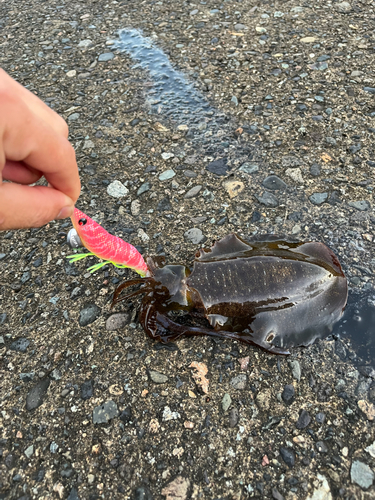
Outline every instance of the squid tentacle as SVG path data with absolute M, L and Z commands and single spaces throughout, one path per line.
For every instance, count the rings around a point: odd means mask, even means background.
M 150 279 L 146 278 L 135 278 L 137 279 L 129 280 L 123 283 L 115 290 L 112 303 L 112 307 L 117 303 L 127 299 L 128 298 L 134 295 L 130 294 L 129 296 L 125 295 L 124 297 L 119 297 L 119 296 L 123 290 L 129 287 L 140 284 L 146 284 L 146 285 L 150 283 Z M 137 290 L 137 292 L 141 293 L 145 293 L 149 290 L 148 289 L 143 287 L 139 290 Z
M 135 296 L 146 293 L 148 291 L 142 288 L 140 289 L 135 291 L 131 293 L 121 297 L 113 300 L 112 303 L 111 308 L 116 304 L 122 301 L 128 300 L 129 299 Z

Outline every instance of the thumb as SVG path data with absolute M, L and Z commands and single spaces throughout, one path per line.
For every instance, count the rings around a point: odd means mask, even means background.
M 74 204 L 73 200 L 61 192 L 51 187 L 41 186 L 28 186 L 12 183 L 2 183 L 0 186 L 0 230 L 25 228 L 32 227 L 39 227 L 46 224 L 53 219 L 62 219 L 70 216 L 73 212 L 74 208 Z

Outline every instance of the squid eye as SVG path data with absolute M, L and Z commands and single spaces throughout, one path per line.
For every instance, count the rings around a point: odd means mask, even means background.
M 85 225 L 87 223 L 87 219 L 83 218 L 79 220 L 78 224 L 81 226 Z

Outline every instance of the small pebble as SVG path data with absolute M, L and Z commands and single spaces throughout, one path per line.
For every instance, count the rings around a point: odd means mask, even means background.
M 269 390 L 265 389 L 258 393 L 255 399 L 255 401 L 258 407 L 263 411 L 268 411 L 270 407 L 271 403 L 271 393 Z
M 30 341 L 26 338 L 20 338 L 12 342 L 12 343 L 9 348 L 12 350 L 19 352 L 26 352 L 27 349 L 30 344 Z
M 361 201 L 348 202 L 348 205 L 360 211 L 365 211 L 370 209 L 371 207 L 371 205 L 369 201 L 365 200 L 359 200 Z
M 369 453 L 371 456 L 371 457 L 375 458 L 375 440 L 371 445 L 365 448 L 365 451 Z
M 122 411 L 119 417 L 122 422 L 127 423 L 131 421 L 132 421 L 133 417 L 132 410 L 130 406 L 128 406 Z
M 321 453 L 326 453 L 328 452 L 328 448 L 324 441 L 319 441 L 315 443 L 315 446 L 318 452 Z
M 61 371 L 57 369 L 55 369 L 50 373 L 50 377 L 51 379 L 56 381 L 61 380 L 62 376 Z
M 131 212 L 133 216 L 138 216 L 140 212 L 141 205 L 139 201 L 140 200 L 133 200 L 131 203 Z
M 166 421 L 175 420 L 179 418 L 180 418 L 180 414 L 177 412 L 175 412 L 171 411 L 170 407 L 166 406 L 165 405 L 162 415 L 163 421 Z
M 298 168 L 288 168 L 285 172 L 286 175 L 296 182 L 300 184 L 304 184 L 304 180 L 302 176 L 301 169 L 297 167 Z
M 54 454 L 58 451 L 59 447 L 57 443 L 53 441 L 52 441 L 50 445 L 50 451 L 53 455 Z
M 286 385 L 285 385 L 281 396 L 283 400 L 286 405 L 290 405 L 294 400 L 295 394 L 295 390 L 293 385 L 288 385 L 290 384 Z
M 151 184 L 149 182 L 145 182 L 138 188 L 137 192 L 137 196 L 139 196 L 144 193 L 150 190 L 151 188 Z
M 321 425 L 324 423 L 325 419 L 325 414 L 323 412 L 319 412 L 315 417 L 316 421 Z
M 190 480 L 186 478 L 181 476 L 177 476 L 174 480 L 169 483 L 162 489 L 161 493 L 163 497 L 166 497 L 165 500 L 187 500 L 188 496 L 188 492 L 190 487 Z
M 74 487 L 70 490 L 69 497 L 68 495 L 67 500 L 80 500 L 77 489 Z
M 172 206 L 168 197 L 165 197 L 159 202 L 157 206 L 157 210 L 161 212 L 164 211 L 168 211 L 172 209 Z
M 301 370 L 300 363 L 296 360 L 290 360 L 289 362 L 289 366 L 292 372 L 293 377 L 297 380 L 300 381 L 301 375 Z
M 150 238 L 145 231 L 141 228 L 139 228 L 137 232 L 138 237 L 142 240 L 143 243 L 147 243 L 148 242 Z
M 289 468 L 292 468 L 295 464 L 295 454 L 293 450 L 289 448 L 282 447 L 279 449 L 280 453 L 280 454 L 283 460 Z
M 301 160 L 298 158 L 294 156 L 284 156 L 281 161 L 283 167 L 290 167 L 294 168 L 300 166 L 301 164 Z
M 117 404 L 114 401 L 110 400 L 101 405 L 94 408 L 93 413 L 93 423 L 96 424 L 108 423 L 111 420 L 119 415 Z
M 230 382 L 231 385 L 236 389 L 241 390 L 245 389 L 247 380 L 247 376 L 244 374 L 240 374 L 232 379 Z
M 244 172 L 248 174 L 252 174 L 258 171 L 259 171 L 259 166 L 256 164 L 244 163 L 239 169 L 239 171 Z
M 159 180 L 162 181 L 168 180 L 174 177 L 176 174 L 173 169 L 170 169 L 163 172 L 159 175 Z
M 360 400 L 356 403 L 361 410 L 366 416 L 369 421 L 370 421 L 374 420 L 375 416 L 375 405 L 371 403 L 366 400 Z
M 197 173 L 191 170 L 187 169 L 185 170 L 183 171 L 185 172 L 183 172 L 185 176 L 189 178 L 193 178 L 197 177 Z
M 30 381 L 33 380 L 34 376 L 35 376 L 35 372 L 29 372 L 27 373 L 20 373 L 20 379 L 25 383 Z M 1 339 L 0 342 L 1 344 Z
M 86 400 L 90 399 L 93 395 L 93 382 L 92 380 L 88 380 L 81 384 L 80 391 L 80 395 L 82 400 Z
M 272 496 L 274 500 L 285 500 L 283 496 L 279 492 L 276 488 L 272 488 Z
M 245 187 L 244 183 L 240 181 L 229 181 L 223 184 L 228 193 L 231 199 L 238 196 L 244 189 Z
M 234 408 L 230 410 L 229 415 L 229 426 L 230 428 L 234 428 L 237 424 L 239 419 L 239 413 L 237 409 L 238 408 Z
M 316 177 L 320 175 L 320 166 L 316 163 L 315 163 L 311 165 L 310 170 L 310 174 Z
M 243 358 L 239 358 L 238 361 L 240 365 L 242 371 L 246 371 L 249 365 L 250 359 L 250 358 L 251 357 L 247 356 Z
M 100 62 L 106 62 L 112 60 L 114 58 L 114 54 L 111 52 L 107 52 L 109 53 L 103 53 L 99 55 L 98 60 Z
M 268 189 L 275 190 L 284 190 L 287 186 L 287 184 L 281 179 L 277 176 L 275 175 L 271 175 L 264 179 L 262 185 Z
M 151 379 L 154 383 L 161 384 L 163 384 L 167 382 L 168 381 L 168 377 L 165 375 L 161 373 L 156 371 L 150 370 L 149 373 L 149 375 Z
M 33 456 L 34 451 L 34 447 L 35 446 L 31 445 L 24 451 L 24 455 L 25 454 L 27 458 L 31 458 L 32 454 Z
M 352 463 L 350 472 L 351 482 L 359 485 L 363 489 L 368 489 L 373 484 L 374 478 L 374 473 L 372 469 L 366 464 L 360 461 L 356 460 Z
M 346 1 L 344 1 L 334 4 L 334 7 L 338 12 L 343 13 L 349 13 L 352 9 L 352 8 L 350 3 Z
M 296 428 L 301 430 L 302 429 L 306 428 L 310 423 L 311 422 L 311 418 L 308 412 L 307 411 L 303 409 L 300 414 L 298 420 L 296 424 Z
M 229 408 L 230 407 L 232 402 L 231 397 L 228 393 L 226 393 L 223 398 L 222 401 L 222 408 L 225 413 Z
M 273 208 L 277 207 L 279 203 L 277 198 L 271 193 L 270 193 L 266 191 L 261 195 L 255 195 L 255 196 L 260 203 L 268 207 L 273 207 Z
M 315 205 L 320 205 L 327 201 L 328 197 L 328 193 L 324 192 L 322 193 L 314 193 L 310 196 L 309 197 L 310 202 Z
M 229 168 L 227 165 L 227 161 L 225 158 L 221 158 L 210 163 L 206 166 L 206 169 L 210 172 L 220 176 L 226 175 Z
M 147 486 L 142 485 L 134 490 L 134 494 L 131 496 L 132 500 L 153 500 L 154 498 L 150 490 Z
M 201 230 L 197 228 L 192 228 L 190 229 L 184 233 L 185 238 L 189 240 L 190 242 L 194 244 L 198 244 L 203 241 L 205 237 L 204 236 Z
M 85 308 L 80 311 L 79 321 L 79 325 L 83 327 L 88 325 L 92 323 L 99 317 L 101 313 L 101 309 L 95 304 L 89 304 L 85 306 Z
M 44 401 L 45 395 L 46 397 L 47 390 L 50 384 L 50 379 L 47 378 L 39 381 L 33 388 L 31 388 L 27 395 L 26 400 L 26 409 L 29 411 L 33 410 L 39 407 Z
M 129 191 L 128 190 L 120 181 L 116 180 L 114 181 L 108 185 L 107 190 L 108 195 L 113 197 L 116 198 L 121 198 L 127 195 Z
M 162 153 L 161 155 L 164 160 L 168 160 L 169 159 L 174 158 L 175 155 L 173 153 L 169 153 L 165 152 L 166 153 Z
M 316 475 L 317 481 L 313 481 L 316 488 L 313 492 L 312 495 L 307 497 L 306 500 L 332 500 L 332 497 L 333 498 L 331 493 L 329 484 L 325 476 L 322 475 L 318 473 Z
M 199 193 L 202 188 L 202 185 L 197 185 L 190 189 L 184 196 L 185 199 L 190 199 L 195 197 Z
M 79 48 L 87 48 L 92 45 L 92 40 L 90 39 L 87 39 L 80 41 L 77 46 Z
M 85 140 L 84 144 L 82 149 L 84 150 L 86 149 L 90 149 L 94 148 L 95 145 L 94 142 L 88 139 L 89 140 Z
M 115 313 L 108 317 L 106 321 L 106 330 L 109 331 L 114 331 L 123 328 L 129 323 L 130 319 L 130 318 L 129 314 L 125 313 Z

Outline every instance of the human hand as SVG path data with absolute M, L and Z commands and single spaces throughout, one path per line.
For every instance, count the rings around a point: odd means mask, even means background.
M 15 81 L 0 68 L 0 230 L 42 226 L 54 219 L 62 219 L 71 215 L 80 192 L 80 183 L 74 150 L 68 139 L 68 127 L 65 121 L 38 98 Z M 48 186 L 30 186 L 43 176 L 48 182 Z M 4 180 L 12 182 L 2 182 Z

